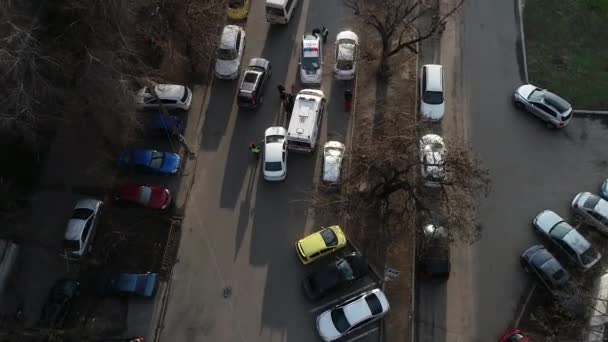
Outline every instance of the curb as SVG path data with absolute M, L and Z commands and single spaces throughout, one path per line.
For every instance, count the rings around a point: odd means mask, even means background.
M 518 8 L 516 12 L 518 14 L 518 18 L 520 35 L 520 44 L 521 48 L 522 60 L 524 75 L 524 81 L 529 84 L 529 79 L 527 65 L 527 59 L 526 46 L 524 30 L 523 19 L 523 9 L 524 5 L 523 0 L 517 0 L 516 4 Z
M 578 116 L 591 116 L 600 115 L 600 116 L 604 115 L 608 115 L 608 110 L 590 110 L 580 109 L 578 110 L 573 110 L 573 113 Z

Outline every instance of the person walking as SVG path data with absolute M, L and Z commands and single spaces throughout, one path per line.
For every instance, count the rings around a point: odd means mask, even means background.
M 287 100 L 285 106 L 287 113 L 291 114 L 294 106 L 295 99 L 295 95 L 290 93 L 290 94 L 287 95 Z
M 352 92 L 350 89 L 346 89 L 344 92 L 344 108 L 345 112 L 349 112 L 351 111 L 352 103 L 352 96 L 353 98 Z
M 280 84 L 277 87 L 280 97 L 281 100 L 284 101 L 286 97 L 286 91 L 284 86 Z
M 318 28 L 314 28 L 312 31 L 312 33 L 313 35 L 318 37 L 321 38 L 321 35 L 322 31 Z
M 258 158 L 260 153 L 260 149 L 257 144 L 253 143 L 250 143 L 249 148 L 250 150 L 256 158 Z
M 322 39 L 323 39 L 323 43 L 326 43 L 328 35 L 328 29 L 324 26 L 323 26 L 321 31 Z

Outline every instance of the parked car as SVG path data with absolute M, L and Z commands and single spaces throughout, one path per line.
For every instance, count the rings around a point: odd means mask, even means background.
M 336 79 L 341 80 L 352 80 L 356 73 L 356 66 L 357 62 L 356 59 L 359 41 L 358 36 L 353 32 L 348 30 L 338 33 L 336 40 L 336 55 L 335 59 L 334 72 Z
M 249 6 L 249 0 L 229 0 L 228 2 L 227 15 L 229 19 L 234 20 L 243 20 L 247 18 Z
M 318 259 L 346 246 L 346 238 L 340 227 L 337 225 L 333 225 L 316 232 L 296 242 L 296 251 L 303 264 L 308 264 Z
M 449 277 L 451 267 L 449 249 L 449 238 L 447 230 L 442 226 L 432 224 L 428 224 L 423 227 L 422 232 L 421 246 L 419 249 L 419 256 L 418 260 L 420 272 L 425 275 L 432 277 L 443 278 Z
M 239 78 L 239 69 L 243 54 L 245 45 L 245 32 L 241 27 L 234 25 L 226 25 L 222 32 L 220 44 L 217 53 L 215 68 L 215 74 L 217 78 L 233 80 Z
M 345 148 L 344 144 L 337 141 L 330 141 L 324 144 L 323 151 L 322 178 L 322 182 L 328 185 L 336 185 L 340 183 L 341 179 L 341 168 L 344 155 Z
M 425 185 L 431 187 L 436 187 L 441 185 L 447 178 L 446 171 L 444 166 L 447 152 L 443 139 L 439 135 L 433 134 L 425 134 L 420 141 L 420 152 L 421 174 Z
M 147 298 L 151 298 L 155 295 L 158 282 L 158 275 L 155 273 L 146 272 L 148 273 L 104 273 L 99 275 L 97 282 L 97 288 L 98 294 L 102 296 L 113 295 L 136 296 Z
M 369 268 L 365 260 L 359 253 L 353 252 L 325 266 L 319 270 L 310 274 L 303 280 L 302 285 L 305 293 L 310 300 L 319 300 L 332 291 L 342 286 L 350 283 L 366 275 Z
M 533 225 L 536 231 L 548 238 L 567 256 L 579 267 L 584 270 L 588 270 L 600 260 L 601 255 L 580 233 L 553 211 L 545 210 L 536 216 L 533 222 Z
M 3 293 L 8 284 L 11 277 L 17 266 L 18 258 L 20 251 L 20 247 L 17 243 L 8 240 L 0 239 L 0 295 Z
M 531 84 L 524 84 L 516 89 L 513 95 L 513 100 L 516 107 L 520 109 L 524 109 L 538 117 L 552 127 L 557 128 L 565 127 L 569 123 L 572 116 L 572 106 L 567 101 L 555 94 L 545 89 L 539 88 Z
M 124 170 L 128 170 L 132 171 L 170 175 L 175 175 L 179 171 L 181 160 L 180 156 L 178 154 L 170 152 L 163 152 L 155 150 L 132 150 L 123 152 L 119 158 L 119 167 Z
M 240 108 L 249 108 L 254 109 L 259 107 L 263 103 L 265 86 L 271 76 L 272 72 L 271 64 L 268 60 L 261 58 L 254 58 L 249 61 L 249 65 L 245 71 L 239 87 L 237 98 L 237 103 Z
M 531 341 L 526 335 L 523 331 L 515 328 L 511 328 L 502 335 L 499 341 L 500 342 L 531 342 Z
M 320 34 L 305 34 L 302 39 L 301 53 L 299 62 L 300 68 L 300 80 L 302 84 L 321 84 L 322 78 L 322 69 L 323 59 L 321 39 Z
M 171 204 L 172 198 L 171 191 L 161 186 L 155 185 L 123 184 L 115 187 L 113 194 L 116 201 L 117 201 L 140 205 L 147 208 L 156 209 L 166 209 Z
M 186 111 L 190 108 L 192 97 L 192 91 L 187 87 L 182 85 L 168 84 L 157 84 L 157 85 L 145 87 L 139 90 L 136 95 L 136 105 L 142 109 L 158 109 L 159 105 L 158 100 L 154 97 L 153 92 L 155 93 L 160 101 L 167 110 L 175 110 L 177 109 Z
M 165 115 L 161 113 L 154 113 L 150 118 L 149 125 L 149 129 L 152 134 L 167 136 L 170 136 L 174 134 L 183 134 L 185 128 L 183 119 L 181 117 L 174 115 Z
M 443 118 L 445 109 L 444 88 L 444 82 L 443 69 L 441 65 L 428 64 L 423 66 L 421 71 L 420 92 L 420 111 L 422 119 L 428 121 L 439 121 Z
M 579 215 L 584 221 L 597 229 L 597 230 L 605 235 L 608 235 L 608 202 L 598 196 L 588 192 L 582 192 L 577 194 L 573 200 L 571 206 L 575 213 Z
M 54 285 L 42 310 L 40 321 L 40 325 L 46 327 L 61 327 L 70 310 L 73 300 L 80 295 L 80 284 L 78 281 L 71 279 L 59 279 Z
M 528 272 L 533 274 L 535 278 L 539 281 L 552 293 L 564 287 L 568 283 L 570 276 L 566 270 L 552 254 L 542 245 L 536 245 L 527 249 L 521 256 L 521 262 L 524 269 Z
M 384 293 L 379 289 L 375 289 L 356 296 L 335 307 L 320 314 L 316 319 L 317 330 L 321 338 L 325 341 L 334 341 L 350 333 L 356 329 L 375 321 L 379 319 L 387 313 L 390 308 L 389 303 Z
M 600 194 L 603 199 L 608 200 L 608 179 L 606 179 L 602 184 L 600 190 Z
M 263 172 L 264 179 L 268 181 L 281 181 L 285 179 L 287 174 L 287 167 L 286 160 L 288 152 L 287 153 L 286 130 L 282 127 L 278 126 L 268 128 L 265 132 L 264 149 Z
M 63 241 L 63 256 L 67 258 L 80 258 L 90 250 L 103 205 L 102 201 L 90 198 L 78 200 L 75 206 L 71 217 L 68 222 Z

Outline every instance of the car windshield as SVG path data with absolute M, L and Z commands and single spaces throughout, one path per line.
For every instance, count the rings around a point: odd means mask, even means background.
M 84 208 L 77 208 L 79 209 L 75 209 L 71 218 L 74 219 L 78 219 L 85 220 L 89 218 L 92 214 L 94 212 L 90 209 Z
M 80 246 L 79 245 L 79 241 L 75 240 L 70 240 L 64 239 L 63 242 L 63 248 L 68 251 L 78 251 Z
M 351 61 L 342 60 L 338 60 L 336 65 L 338 70 L 352 70 L 353 68 L 353 62 Z
M 563 269 L 559 269 L 551 275 L 554 281 L 559 282 L 566 274 L 564 270 Z
M 374 316 L 379 314 L 383 311 L 382 308 L 380 301 L 376 295 L 372 293 L 372 294 L 369 295 L 365 297 L 365 299 L 368 305 L 371 312 Z
M 534 102 L 542 102 L 542 101 L 544 97 L 544 92 L 542 89 L 538 88 L 536 88 L 536 89 L 532 91 L 528 97 L 528 100 Z
M 266 143 L 270 143 L 281 142 L 284 138 L 284 136 L 282 135 L 270 135 L 266 136 Z
M 586 265 L 594 261 L 598 256 L 598 254 L 596 250 L 590 247 L 583 253 L 581 255 L 582 262 Z
M 550 235 L 555 238 L 561 240 L 569 233 L 573 230 L 572 229 L 570 225 L 564 222 L 562 222 L 558 224 L 550 231 Z
M 337 268 L 344 277 L 345 279 L 349 280 L 353 280 L 354 278 L 354 273 L 350 265 L 345 259 L 341 259 L 341 260 L 337 262 L 336 266 Z
M 259 74 L 255 72 L 246 72 L 243 79 L 243 82 L 248 83 L 255 83 L 257 79 Z
M 320 233 L 325 243 L 328 247 L 336 246 L 338 242 L 337 237 L 333 231 L 333 230 L 327 228 L 323 230 Z
M 151 160 L 149 166 L 154 169 L 160 169 L 162 166 L 164 158 L 164 153 L 156 151 L 155 150 L 152 154 Z
M 151 188 L 146 186 L 142 186 L 140 189 L 139 198 L 138 200 L 140 204 L 145 205 L 147 205 L 149 202 L 151 198 L 152 193 L 152 189 Z
M 217 59 L 220 60 L 234 60 L 236 57 L 236 51 L 232 49 L 218 49 L 217 52 Z
M 265 162 L 265 168 L 264 166 L 265 171 L 275 172 L 277 171 L 281 171 L 282 169 L 282 163 L 277 161 L 278 162 Z
M 426 91 L 423 96 L 423 101 L 428 104 L 439 104 L 443 103 L 443 93 L 438 91 Z
M 332 321 L 337 330 L 341 333 L 343 333 L 347 331 L 350 327 L 350 325 L 346 317 L 342 308 L 338 308 L 331 311 L 331 315 Z
M 302 58 L 302 68 L 306 70 L 316 70 L 320 68 L 319 49 L 317 48 L 305 48 L 303 49 Z
M 331 156 L 336 157 L 340 157 L 342 153 L 342 150 L 337 148 L 329 147 L 327 148 L 325 148 L 325 154 Z
M 588 209 L 592 209 L 595 208 L 595 207 L 599 201 L 600 198 L 597 196 L 593 195 L 589 195 L 589 196 L 585 201 L 583 205 L 584 207 Z
M 235 9 L 242 7 L 243 7 L 244 3 L 244 0 L 229 0 L 229 7 Z

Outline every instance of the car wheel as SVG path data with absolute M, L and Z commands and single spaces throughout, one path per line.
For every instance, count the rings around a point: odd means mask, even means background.
M 514 104 L 517 109 L 522 110 L 524 109 L 524 107 L 523 103 L 522 103 L 518 101 L 514 101 Z

